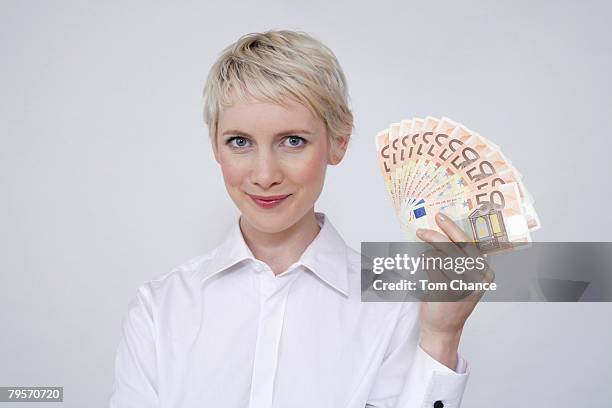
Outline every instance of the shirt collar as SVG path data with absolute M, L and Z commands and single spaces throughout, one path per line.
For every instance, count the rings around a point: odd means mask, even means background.
M 315 212 L 315 216 L 321 228 L 317 235 L 304 251 L 297 263 L 306 267 L 323 281 L 348 297 L 348 276 L 347 251 L 345 242 L 324 213 Z M 228 269 L 246 260 L 255 260 L 254 255 L 246 243 L 241 231 L 238 218 L 232 226 L 224 241 L 215 249 L 211 260 L 207 263 L 202 274 L 202 281 L 220 272 Z

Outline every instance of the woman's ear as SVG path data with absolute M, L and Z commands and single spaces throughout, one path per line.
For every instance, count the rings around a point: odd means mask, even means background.
M 341 162 L 346 152 L 350 135 L 345 135 L 347 136 L 342 136 L 331 141 L 331 145 L 328 163 L 332 165 L 336 165 Z

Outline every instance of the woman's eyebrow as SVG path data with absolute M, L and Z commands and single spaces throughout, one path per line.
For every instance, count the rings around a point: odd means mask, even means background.
M 252 137 L 246 132 L 245 132 L 238 130 L 231 129 L 224 131 L 222 134 L 222 136 L 229 135 L 244 135 L 242 136 Z
M 282 131 L 275 134 L 274 137 L 284 136 L 288 135 L 297 134 L 305 134 L 309 135 L 313 134 L 313 132 L 303 129 L 289 129 L 291 130 Z M 222 134 L 222 136 L 229 135 L 240 135 L 248 137 L 253 137 L 246 132 L 240 130 L 230 129 L 229 130 L 225 130 Z
M 303 129 L 291 129 L 289 130 L 283 131 L 276 134 L 275 137 L 288 135 L 297 134 L 304 134 L 311 135 L 312 133 L 313 132 Z

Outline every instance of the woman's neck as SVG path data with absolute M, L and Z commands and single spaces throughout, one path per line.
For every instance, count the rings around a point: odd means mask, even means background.
M 313 208 L 295 224 L 285 230 L 274 233 L 268 233 L 257 230 L 253 227 L 240 216 L 240 226 L 246 243 L 256 259 L 266 263 L 272 270 L 275 275 L 282 273 L 290 266 L 297 261 L 308 246 L 318 234 L 320 230 Z

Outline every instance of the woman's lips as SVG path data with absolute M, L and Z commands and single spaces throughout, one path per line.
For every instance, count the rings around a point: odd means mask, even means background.
M 285 195 L 265 196 L 249 195 L 252 200 L 261 207 L 265 209 L 269 209 L 275 207 L 284 201 L 290 194 Z

